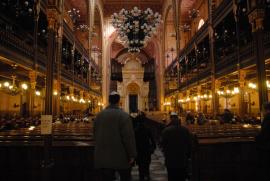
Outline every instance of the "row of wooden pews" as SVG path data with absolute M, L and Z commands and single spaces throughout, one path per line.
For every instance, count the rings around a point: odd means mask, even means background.
M 242 124 L 232 124 L 214 125 L 208 124 L 206 125 L 187 125 L 188 129 L 194 134 L 197 139 L 197 144 L 193 147 L 192 174 L 193 180 L 204 181 L 252 181 L 258 179 L 258 153 L 256 148 L 255 139 L 260 130 L 260 126 L 256 125 Z
M 220 181 L 235 180 L 239 181 L 244 180 L 256 180 L 257 166 L 257 152 L 254 140 L 260 129 L 260 126 L 244 124 L 226 124 L 220 125 L 207 124 L 203 125 L 187 125 L 187 128 L 195 135 L 192 158 L 192 181 Z M 91 121 L 85 121 L 81 120 L 73 121 L 58 121 L 54 122 L 53 126 L 52 145 L 50 151 L 53 164 L 50 170 L 50 180 L 55 181 L 61 180 L 74 181 L 82 181 L 95 180 L 95 173 L 93 167 L 93 153 L 94 147 L 92 135 L 93 126 Z M 44 146 L 43 138 L 40 134 L 40 126 L 30 128 L 23 128 L 16 130 L 4 131 L 0 132 L 0 158 L 1 162 L 0 167 L 1 172 L 0 176 L 0 180 L 11 181 L 16 180 L 34 181 L 41 180 L 42 176 L 42 166 Z M 148 118 L 147 124 L 155 134 L 157 139 L 165 125 Z
M 220 122 L 216 120 L 209 120 L 207 124 L 201 125 L 195 124 L 183 125 L 189 129 L 194 136 L 192 155 L 192 167 L 191 171 L 192 175 L 191 177 L 193 181 L 251 181 L 258 180 L 259 167 L 258 166 L 258 158 L 259 152 L 256 145 L 255 138 L 258 134 L 261 128 L 261 125 L 247 124 L 220 124 Z M 147 117 L 149 118 L 146 125 L 150 126 L 154 133 L 158 133 L 161 134 L 161 129 L 165 127 L 161 119 L 156 120 L 150 119 L 155 116 L 151 115 Z
M 81 181 L 94 180 L 93 161 L 93 151 L 92 124 L 88 121 L 77 121 L 79 120 L 66 123 L 59 121 L 54 122 L 53 124 L 52 145 L 50 149 L 51 165 L 49 169 L 49 177 L 51 181 L 67 180 L 68 181 Z M 0 132 L 0 158 L 1 162 L 0 167 L 1 172 L 0 176 L 0 180 L 7 181 L 37 181 L 42 180 L 43 175 L 42 168 L 42 164 L 44 160 L 44 147 L 43 136 L 40 135 L 40 126 L 24 128 L 14 130 Z

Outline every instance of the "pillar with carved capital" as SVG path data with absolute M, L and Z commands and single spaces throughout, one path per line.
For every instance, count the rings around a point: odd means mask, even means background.
M 190 108 L 190 100 L 188 101 L 186 101 L 186 110 L 189 110 Z M 190 99 L 189 95 L 190 97 L 190 90 L 187 90 L 186 93 L 186 98 L 189 98 Z
M 242 117 L 246 114 L 246 108 L 244 100 L 245 89 L 245 85 L 246 71 L 242 70 L 239 70 L 239 91 L 240 89 L 239 96 L 239 116 Z
M 174 22 L 176 37 L 176 55 L 179 55 L 180 47 L 180 22 L 179 18 L 181 14 L 179 6 L 180 8 L 181 4 L 181 0 L 172 0 L 172 3 L 174 15 Z
M 54 9 L 47 9 L 48 27 L 48 57 L 46 71 L 46 87 L 45 106 L 45 114 L 50 115 L 52 115 L 52 109 L 53 101 L 52 103 L 53 91 L 53 63 L 57 55 L 56 46 L 56 40 L 58 28 L 59 13 L 58 10 L 53 8 Z
M 56 67 L 56 79 L 54 85 L 54 89 L 57 93 L 57 95 L 54 95 L 55 104 L 54 115 L 60 116 L 60 107 L 61 89 L 61 71 L 62 55 L 62 51 L 63 33 L 63 13 L 59 15 L 58 26 L 57 31 L 56 48 L 56 61 L 55 59 Z M 63 7 L 64 6 L 59 7 L 62 9 L 61 11 L 63 11 Z
M 219 111 L 219 98 L 217 92 L 217 91 L 219 88 L 220 83 L 216 79 L 216 74 L 215 59 L 214 52 L 215 54 L 214 45 L 214 35 L 213 20 L 212 16 L 213 10 L 213 6 L 214 2 L 211 0 L 209 0 L 208 3 L 208 7 L 209 21 L 208 25 L 209 39 L 210 55 L 210 59 L 211 65 L 210 63 L 211 69 L 211 84 L 212 100 L 211 104 L 212 110 L 212 114 L 214 118 L 215 118 Z
M 52 115 L 53 111 L 53 64 L 56 59 L 57 55 L 56 39 L 58 30 L 59 28 L 59 21 L 62 10 L 61 7 L 63 7 L 63 0 L 51 0 L 47 1 L 47 15 L 48 25 L 47 29 L 48 33 L 48 38 L 47 43 L 48 47 L 47 52 L 46 73 L 46 83 L 45 104 L 45 114 L 48 115 Z M 42 180 L 45 181 L 51 180 L 51 170 L 52 165 L 51 160 L 52 160 L 51 156 L 50 151 L 52 144 L 52 136 L 50 135 L 45 135 L 44 138 L 44 149 L 43 151 L 44 155 L 44 159 L 42 165 Z
M 35 92 L 36 86 L 37 72 L 35 71 L 30 71 L 29 74 L 30 85 L 29 94 L 29 112 L 30 116 L 34 116 L 35 98 Z
M 74 96 L 74 87 L 73 86 L 69 86 L 69 92 L 70 96 Z
M 61 88 L 58 80 L 54 79 L 53 82 L 53 115 L 55 115 L 59 116 L 60 114 L 60 104 Z
M 217 92 L 219 89 L 221 85 L 221 82 L 218 80 L 213 77 L 215 76 L 212 76 L 212 82 L 213 80 L 212 87 L 212 112 L 214 117 L 216 117 L 217 114 L 219 114 L 219 94 L 218 96 Z
M 202 108 L 201 110 L 202 105 L 202 101 L 200 97 L 202 92 L 202 87 L 200 84 L 197 88 L 197 98 L 198 106 L 197 104 L 198 108 L 198 112 L 201 112 Z
M 80 98 L 84 98 L 84 91 L 82 89 L 80 92 Z
M 262 7 L 258 6 L 250 10 L 248 15 L 249 19 L 250 24 L 251 22 L 252 27 L 253 37 L 255 44 L 255 52 L 257 71 L 258 90 L 259 96 L 259 103 L 260 111 L 261 115 L 263 115 L 262 110 L 263 112 L 263 104 L 264 104 L 269 101 L 268 100 L 267 91 L 266 79 L 265 60 L 264 48 L 263 35 L 263 24 L 265 13 L 265 9 Z

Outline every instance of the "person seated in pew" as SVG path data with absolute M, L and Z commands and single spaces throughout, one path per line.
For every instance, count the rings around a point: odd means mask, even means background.
M 186 121 L 187 125 L 192 124 L 196 123 L 195 122 L 195 118 L 192 112 L 190 111 L 188 111 L 186 117 Z
M 205 116 L 202 112 L 200 112 L 198 113 L 197 124 L 200 125 L 204 125 L 207 121 L 206 117 Z
M 12 120 L 6 120 L 4 124 L 4 128 L 2 129 L 7 130 L 11 130 L 15 129 L 15 125 Z
M 232 112 L 228 109 L 224 109 L 224 112 L 222 116 L 222 121 L 225 123 L 231 123 L 233 118 L 233 116 Z
M 243 123 L 246 124 L 250 124 L 250 117 L 247 113 L 246 115 L 244 115 L 243 119 Z
M 241 118 L 236 114 L 234 114 L 232 120 L 232 122 L 230 123 L 234 124 L 241 123 Z

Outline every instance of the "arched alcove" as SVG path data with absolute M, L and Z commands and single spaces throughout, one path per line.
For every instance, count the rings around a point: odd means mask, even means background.
M 205 21 L 202 19 L 201 18 L 198 24 L 198 30 L 204 25 Z
M 167 12 L 166 11 L 165 22 L 165 35 L 164 33 L 165 39 L 164 37 L 165 43 L 164 41 L 165 47 L 164 45 L 165 49 L 165 67 L 166 67 L 175 59 L 176 55 L 176 33 L 174 21 L 173 11 L 173 7 L 171 6 L 169 6 Z

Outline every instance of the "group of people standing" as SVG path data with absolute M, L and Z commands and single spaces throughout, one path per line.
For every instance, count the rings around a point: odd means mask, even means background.
M 131 181 L 131 168 L 136 164 L 138 164 L 140 181 L 149 181 L 150 179 L 149 167 L 151 162 L 151 154 L 153 154 L 156 148 L 156 143 L 149 128 L 145 124 L 145 113 L 140 113 L 134 120 L 134 125 L 130 116 L 119 108 L 120 95 L 116 92 L 112 92 L 109 97 L 109 106 L 98 114 L 94 122 L 94 132 L 95 148 L 94 159 L 95 167 L 98 173 L 98 179 L 101 181 L 114 181 L 116 171 L 119 175 L 121 181 Z M 165 163 L 167 168 L 169 181 L 184 181 L 187 177 L 187 170 L 191 154 L 191 134 L 187 129 L 181 126 L 181 123 L 176 113 L 171 113 L 170 117 L 171 121 L 167 127 L 166 126 L 162 132 L 161 139 L 161 145 L 160 145 L 165 157 Z

